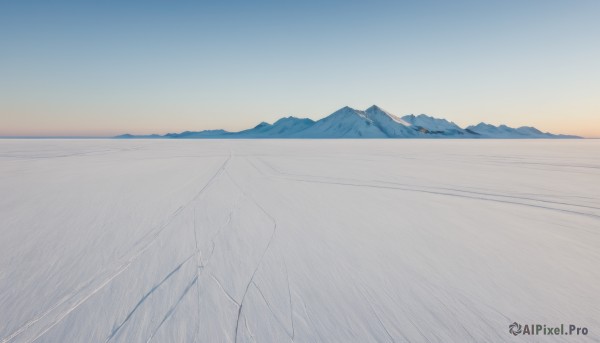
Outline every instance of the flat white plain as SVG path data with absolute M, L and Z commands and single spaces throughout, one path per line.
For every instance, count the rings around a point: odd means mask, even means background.
M 574 324 L 590 329 L 585 341 L 600 341 L 600 141 L 596 140 L 450 140 L 0 140 L 0 342 L 392 342 L 511 341 L 509 323 Z M 544 341 L 576 341 L 574 336 L 543 337 Z

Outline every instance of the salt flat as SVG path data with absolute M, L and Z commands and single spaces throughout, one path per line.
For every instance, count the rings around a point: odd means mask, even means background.
M 600 341 L 600 140 L 88 140 L 0 140 L 0 342 L 399 342 L 566 341 Z M 512 337 L 507 326 L 514 323 L 573 324 L 589 328 L 588 336 Z

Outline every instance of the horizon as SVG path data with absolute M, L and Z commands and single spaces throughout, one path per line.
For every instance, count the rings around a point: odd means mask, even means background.
M 306 117 L 286 116 L 279 117 L 270 122 L 262 121 L 252 126 L 239 130 L 231 131 L 226 129 L 216 128 L 193 130 L 186 130 L 178 132 L 144 133 L 140 133 L 126 132 L 115 135 L 103 136 L 42 136 L 0 136 L 0 139 L 53 139 L 90 139 L 97 138 L 101 139 L 108 138 L 116 138 L 127 135 L 138 136 L 157 136 L 161 137 L 167 134 L 187 132 L 197 132 L 218 130 L 222 130 L 226 132 L 234 133 L 246 130 L 251 129 L 265 123 L 269 125 L 275 124 L 278 120 L 286 118 L 305 119 L 309 119 L 316 123 L 318 121 L 346 108 L 361 112 L 367 111 L 348 106 L 343 106 L 334 112 L 320 118 L 315 119 Z M 403 115 L 396 115 L 397 117 L 402 118 L 406 116 L 424 116 L 432 118 L 445 120 L 451 123 L 455 122 L 450 119 L 437 117 L 423 113 L 419 114 L 414 114 L 410 113 Z M 481 124 L 499 126 L 505 126 L 505 124 L 494 124 L 481 121 L 481 122 L 468 125 L 457 125 L 464 129 Z M 374 107 L 387 112 L 393 115 L 395 115 L 375 104 L 374 104 L 369 107 Z M 599 139 L 600 137 L 590 137 L 578 136 L 578 138 L 593 139 Z M 557 132 L 548 132 L 542 131 L 542 132 L 554 134 L 564 134 Z M 531 127 L 526 125 L 524 126 L 516 127 L 514 128 Z M 139 139 L 143 139 L 143 137 L 135 137 Z
M 595 19 L 600 11 L 600 2 L 530 1 L 481 2 L 464 0 L 456 2 L 428 1 L 419 3 L 380 1 L 369 3 L 335 1 L 324 3 L 310 1 L 299 3 L 260 1 L 250 4 L 239 1 L 223 4 L 184 2 L 169 4 L 152 1 L 123 3 L 109 1 L 98 4 L 63 1 L 51 3 L 39 1 L 5 3 L 0 5 L 0 38 L 5 48 L 0 60 L 0 137 L 5 138 L 95 138 L 106 138 L 128 133 L 141 135 L 219 129 L 237 131 L 289 116 L 319 120 L 345 105 L 362 110 L 374 103 L 397 116 L 424 114 L 449 120 L 464 128 L 482 122 L 513 127 L 532 126 L 544 132 L 600 138 L 600 67 L 600 47 L 593 43 L 600 34 L 600 23 Z

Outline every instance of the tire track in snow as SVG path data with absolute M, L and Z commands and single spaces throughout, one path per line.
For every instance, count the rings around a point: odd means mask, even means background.
M 183 292 L 180 296 L 177 301 L 167 312 L 159 324 L 153 331 L 151 335 L 147 340 L 146 343 L 150 342 L 155 336 L 164 323 L 170 319 L 173 314 L 182 301 L 193 286 L 197 283 L 198 279 L 198 275 L 196 275 L 192 280 L 186 287 Z
M 196 225 L 196 207 L 194 207 L 193 212 L 193 228 L 195 247 L 196 262 L 196 266 L 195 270 L 196 278 L 198 278 L 200 273 L 200 266 L 204 266 L 204 262 L 202 260 L 202 254 L 199 249 L 198 244 Z M 200 287 L 198 281 L 196 284 L 197 301 L 198 313 L 200 310 Z M 194 343 L 198 339 L 200 330 L 200 325 L 198 320 L 198 326 L 194 338 Z
M 278 317 L 274 312 L 269 302 L 262 291 L 254 281 L 250 282 L 258 292 L 266 305 L 268 309 L 271 314 L 293 342 L 294 340 L 293 333 L 289 333 L 287 328 L 286 326 Z
M 191 259 L 195 255 L 191 255 L 187 258 L 168 274 L 158 283 L 151 288 L 138 302 L 134 307 L 128 314 L 124 320 L 112 331 L 105 341 L 105 343 L 110 341 L 117 335 L 120 330 L 131 318 L 134 314 L 145 301 L 149 297 L 161 286 L 168 280 L 177 272 L 181 269 L 181 267 Z
M 595 210 L 600 210 L 598 207 L 583 205 L 526 197 L 490 193 L 473 191 L 444 187 L 416 186 L 421 188 L 414 188 L 410 185 L 380 180 L 372 180 L 375 182 L 400 186 L 404 187 L 392 187 L 373 184 L 365 184 L 363 180 L 355 179 L 340 179 L 340 181 L 335 181 L 337 179 L 321 176 L 286 173 L 279 170 L 261 158 L 257 158 L 260 162 L 279 175 L 272 175 L 281 179 L 302 182 L 373 188 L 398 190 L 456 197 L 512 204 L 532 207 L 574 214 L 591 217 L 598 219 L 600 216 L 590 213 L 580 212 L 562 208 L 558 208 L 540 205 L 524 203 L 516 201 L 508 201 L 511 199 L 545 203 L 549 204 L 570 206 L 590 209 Z M 384 330 L 389 339 L 393 342 L 394 340 L 392 336 L 382 321 L 372 304 L 367 300 L 372 312 Z M 415 327 L 423 339 L 429 341 L 417 324 L 408 318 L 414 328 Z M 508 200 L 487 198 L 484 196 L 504 198 Z M 464 331 L 472 338 L 471 333 L 463 326 Z M 255 164 L 249 161 L 255 169 L 260 170 Z M 493 309 L 497 313 L 507 319 L 507 317 Z M 366 301 L 366 296 L 362 290 L 362 295 Z M 332 179 L 333 181 L 325 181 L 322 179 Z M 307 317 L 306 303 L 304 310 Z M 351 180 L 356 182 L 345 182 L 345 180 Z M 456 194 L 451 192 L 465 193 L 467 194 Z M 315 178 L 313 179 L 307 179 L 302 177 Z M 451 191 L 449 192 L 443 192 L 443 190 Z
M 251 283 L 253 283 L 256 273 L 260 267 L 263 259 L 271 244 L 275 236 L 276 231 L 277 227 L 276 221 L 271 235 L 271 236 L 266 247 L 263 252 L 255 269 L 252 274 L 250 279 L 246 286 L 245 290 L 241 299 L 236 322 L 235 332 L 235 336 L 234 342 L 237 342 L 239 324 L 242 311 L 245 300 Z
M 283 261 L 286 274 L 287 285 L 288 295 L 290 310 L 290 320 L 292 329 L 292 333 L 291 338 L 293 342 L 295 335 L 295 331 L 293 315 L 293 307 L 292 300 L 291 291 L 290 287 L 289 274 L 286 261 L 285 256 L 281 256 Z
M 273 225 L 272 233 L 266 246 L 262 253 L 256 266 L 245 288 L 238 310 L 237 318 L 236 322 L 235 331 L 234 342 L 237 343 L 238 337 L 239 325 L 244 303 L 250 286 L 253 282 L 254 278 L 262 263 L 263 259 L 270 247 L 274 239 L 275 235 L 277 231 L 277 223 L 274 217 L 270 214 L 253 198 L 246 193 L 233 178 L 227 171 L 226 174 L 232 182 L 240 191 L 244 196 L 250 200 L 272 221 Z
M 216 246 L 215 241 L 215 240 L 226 227 L 228 227 L 231 222 L 232 218 L 234 212 L 237 207 L 237 204 L 229 213 L 227 221 L 222 225 L 219 228 L 211 237 L 211 246 L 212 244 L 211 252 L 206 261 L 203 261 L 203 264 L 198 269 L 202 269 L 206 267 L 212 258 Z
M 418 187 L 436 190 L 443 190 L 479 195 L 507 198 L 512 199 L 533 201 L 559 205 L 565 205 L 569 206 L 576 207 L 586 208 L 594 210 L 600 210 L 600 207 L 597 207 L 585 205 L 575 204 L 564 202 L 560 202 L 548 200 L 519 196 L 498 194 L 492 193 L 480 192 L 464 190 L 452 188 L 442 187 L 420 186 Z M 411 187 L 411 185 L 380 180 L 373 180 L 373 181 L 386 184 L 389 184 L 406 187 Z
M 0 158 L 9 158 L 9 161 L 33 161 L 45 159 L 63 158 L 85 156 L 99 156 L 111 153 L 127 152 L 142 149 L 139 145 L 138 147 L 134 147 L 121 149 L 108 149 L 88 151 L 81 152 L 68 154 L 56 155 L 39 156 L 17 155 L 5 155 L 7 154 L 0 155 Z M 27 150 L 22 152 L 28 152 Z
M 223 286 L 217 278 L 212 274 L 210 274 L 211 278 L 216 282 L 219 287 L 229 300 L 234 303 L 237 307 L 241 306 L 240 303 L 237 302 L 233 296 L 229 294 L 229 293 Z
M 439 195 L 456 197 L 470 199 L 518 205 L 561 212 L 583 216 L 584 216 L 600 220 L 600 215 L 589 213 L 581 212 L 565 209 L 545 206 L 520 202 L 488 198 L 476 196 L 463 195 L 445 192 L 440 192 L 416 189 L 400 187 L 383 186 L 368 184 L 361 184 L 341 182 L 333 182 L 299 179 L 287 179 L 300 182 L 324 184 L 358 187 L 381 189 L 387 189 L 421 193 Z
M 232 158 L 231 151 L 230 154 L 216 172 L 191 200 L 178 208 L 170 215 L 164 223 L 160 225 L 152 233 L 152 230 L 135 243 L 134 247 L 138 245 L 143 244 L 143 247 L 139 250 L 105 279 L 95 288 L 85 296 L 58 316 L 58 319 L 53 322 L 33 339 L 28 342 L 34 342 L 64 319 L 68 315 L 122 273 L 146 251 L 164 230 L 183 210 L 200 197 L 209 186 L 213 183 L 216 178 L 224 172 L 226 167 Z M 87 285 L 79 289 L 69 296 L 64 297 L 63 299 L 38 316 L 29 321 L 16 330 L 1 341 L 3 343 L 9 342 L 20 335 L 38 322 L 46 317 L 59 307 L 74 299 L 80 293 L 90 284 L 94 282 L 94 278 L 85 284 Z M 150 238 L 148 242 L 143 242 L 148 238 Z
M 244 319 L 246 330 L 247 330 L 249 335 L 253 342 L 257 342 L 256 341 L 253 336 L 248 324 L 247 319 L 245 316 Z
M 464 190 L 452 188 L 405 184 L 381 180 L 371 180 L 378 183 L 389 184 L 403 187 L 407 190 L 418 192 L 427 192 L 444 195 L 455 195 L 451 193 L 441 192 L 445 190 L 449 191 L 494 197 L 499 197 L 511 199 L 546 203 L 550 204 L 561 205 L 584 208 L 595 210 L 600 210 L 600 207 L 547 200 L 521 196 L 509 195 L 493 193 Z M 356 179 L 345 179 L 306 174 L 289 173 L 281 171 L 262 158 L 257 158 L 260 162 L 279 175 L 278 177 L 290 180 L 319 183 L 318 182 L 362 186 L 368 187 L 369 186 L 385 188 L 385 186 L 366 184 L 364 180 Z M 574 211 L 573 213 L 586 214 L 588 213 Z M 316 180 L 305 179 L 308 178 L 316 178 Z M 522 204 L 519 201 L 513 203 Z M 556 209 L 551 207 L 546 207 L 549 209 Z M 400 188 L 393 187 L 395 190 Z M 593 213 L 589 215 L 595 216 Z M 456 196 L 461 196 L 457 194 Z

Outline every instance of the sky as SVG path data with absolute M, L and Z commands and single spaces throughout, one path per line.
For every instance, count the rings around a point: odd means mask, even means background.
M 363 109 L 375 104 L 396 115 L 423 113 L 452 120 L 461 127 L 482 122 L 515 126 L 527 125 L 552 132 L 600 138 L 600 1 L 592 0 L 353 1 L 278 0 L 236 1 L 49 1 L 9 0 L 0 2 L 0 136 L 110 136 L 123 133 L 146 134 L 216 129 L 241 130 L 288 115 L 319 119 L 344 106 Z

